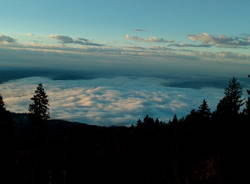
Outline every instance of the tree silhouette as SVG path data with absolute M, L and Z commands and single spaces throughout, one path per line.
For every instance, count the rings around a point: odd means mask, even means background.
M 0 111 L 1 117 L 4 113 L 5 114 L 6 111 L 5 104 L 1 95 L 0 93 Z
M 223 184 L 243 183 L 250 180 L 247 169 L 249 156 L 247 151 L 249 136 L 249 120 L 246 115 L 239 113 L 243 102 L 241 95 L 242 91 L 239 82 L 234 77 L 225 90 L 225 95 L 221 100 L 215 113 L 211 114 L 207 101 L 205 99 L 198 108 L 193 110 L 185 117 L 173 117 L 168 124 L 147 115 L 144 119 L 138 119 L 137 126 L 125 127 L 109 127 L 95 126 L 58 120 L 48 121 L 39 121 L 49 119 L 48 98 L 42 85 L 38 85 L 30 106 L 30 113 L 35 116 L 34 122 L 40 122 L 36 124 L 30 124 L 25 115 L 12 113 L 6 110 L 3 100 L 0 94 L 0 112 L 6 112 L 6 116 L 0 116 L 0 139 L 1 151 L 0 162 L 4 170 L 1 174 L 5 176 L 0 181 L 6 180 L 10 183 L 24 183 L 29 184 L 38 183 L 86 183 L 90 180 L 94 183 L 106 182 L 111 183 L 151 183 L 160 184 L 164 183 L 175 184 L 183 183 L 204 184 L 218 183 Z M 249 113 L 250 105 L 250 93 L 244 113 Z
M 177 124 L 178 123 L 178 119 L 176 114 L 175 114 L 172 120 L 173 125 L 174 124 Z
M 201 116 L 205 118 L 209 118 L 211 116 L 211 112 L 206 100 L 204 99 L 198 110 L 198 112 Z
M 246 106 L 244 110 L 244 114 L 248 117 L 246 118 L 250 118 L 250 98 L 249 96 L 246 102 Z M 250 94 L 249 93 L 249 95 L 250 95 Z
M 153 118 L 149 117 L 149 115 L 146 115 L 146 116 L 143 121 L 143 125 L 148 128 L 150 128 L 154 127 L 155 123 Z
M 229 86 L 225 88 L 224 95 L 226 95 L 222 98 L 217 106 L 217 108 L 216 112 L 217 116 L 221 116 L 222 118 L 229 117 L 234 117 L 238 115 L 239 113 L 240 108 L 244 103 L 243 104 L 242 93 L 242 89 L 240 84 L 236 78 L 234 77 L 233 79 L 229 81 L 228 85 Z
M 247 99 L 245 108 L 243 113 L 247 116 L 248 120 L 250 117 L 250 90 L 247 90 L 248 95 L 248 99 Z M 250 78 L 250 74 L 248 77 Z
M 1 170 L 5 170 L 1 173 L 1 181 L 8 181 L 11 183 L 12 179 L 11 177 L 13 173 L 12 173 L 15 161 L 13 160 L 15 160 L 13 156 L 15 143 L 13 140 L 14 130 L 14 123 L 12 120 L 10 112 L 7 111 L 5 107 L 5 104 L 1 95 L 0 96 L 0 141 L 1 149 L 0 158 L 1 168 L 5 168 Z
M 29 106 L 29 112 L 31 113 L 32 117 L 36 118 L 38 120 L 48 120 L 50 118 L 49 109 L 49 102 L 48 97 L 44 89 L 42 84 L 39 84 L 35 91 L 35 95 L 30 99 L 34 102 Z

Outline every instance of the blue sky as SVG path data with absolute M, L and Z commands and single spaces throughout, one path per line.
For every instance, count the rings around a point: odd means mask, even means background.
M 211 0 L 207 1 L 195 0 L 112 0 L 44 0 L 40 1 L 28 0 L 0 0 L 0 49 L 8 49 L 14 52 L 24 50 L 27 52 L 45 52 L 56 53 L 82 55 L 82 53 L 94 56 L 102 54 L 119 56 L 119 54 L 136 60 L 135 56 L 140 56 L 149 59 L 156 61 L 163 62 L 165 57 L 166 62 L 170 60 L 174 57 L 180 62 L 186 58 L 194 57 L 210 65 L 209 61 L 217 62 L 226 61 L 229 63 L 235 62 L 246 65 L 250 64 L 249 60 L 250 56 L 249 50 L 250 44 L 250 1 L 246 0 L 232 1 L 234 0 Z M 52 55 L 46 59 L 53 59 Z M 0 59 L 0 65 L 4 62 Z
M 249 0 L 241 0 L 237 1 L 231 0 L 222 0 L 218 1 L 214 0 L 205 1 L 195 0 L 130 0 L 123 1 L 113 0 L 100 1 L 102 0 L 75 0 L 71 1 L 67 0 L 45 0 L 41 1 L 27 0 L 0 0 L 1 4 L 0 8 L 1 16 L 0 20 L 1 31 L 8 33 L 20 32 L 24 33 L 28 32 L 32 32 L 40 34 L 50 34 L 53 32 L 75 36 L 85 36 L 87 35 L 104 39 L 104 36 L 115 39 L 120 35 L 126 33 L 132 29 L 139 28 L 145 29 L 161 36 L 168 36 L 172 38 L 182 37 L 187 34 L 204 32 L 208 32 L 212 34 L 237 34 L 248 33 L 250 30 L 249 20 L 250 14 L 249 10 L 250 4 Z

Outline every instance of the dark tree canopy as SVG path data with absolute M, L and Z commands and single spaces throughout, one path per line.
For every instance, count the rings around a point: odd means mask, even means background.
M 250 98 L 249 96 L 246 102 L 246 106 L 244 110 L 244 114 L 249 118 L 250 118 Z
M 209 118 L 211 114 L 211 113 L 210 109 L 206 100 L 204 99 L 201 105 L 200 105 L 198 110 L 199 114 L 206 118 Z
M 4 101 L 2 96 L 1 95 L 0 93 L 0 121 L 4 121 L 7 120 L 8 116 L 7 118 L 8 114 L 8 110 L 7 112 Z
M 250 90 L 247 90 L 248 96 L 248 98 L 246 102 L 245 108 L 243 113 L 248 117 L 249 120 L 250 116 Z M 250 74 L 248 77 L 250 78 Z
M 33 117 L 37 118 L 39 120 L 48 120 L 50 118 L 49 109 L 49 102 L 48 97 L 44 89 L 42 84 L 39 84 L 35 91 L 35 93 L 33 97 L 30 99 L 34 102 L 29 106 L 29 111 Z
M 178 119 L 176 114 L 175 114 L 172 120 L 172 123 L 178 123 Z
M 233 79 L 229 81 L 228 85 L 225 89 L 224 93 L 224 97 L 222 98 L 217 106 L 216 114 L 220 115 L 221 116 L 233 117 L 239 114 L 240 109 L 243 104 L 242 93 L 242 88 L 239 82 L 236 78 L 233 78 Z
M 6 112 L 5 104 L 1 95 L 0 93 L 0 114 L 4 113 L 5 112 Z
M 3 169 L 1 181 L 9 181 L 8 183 L 30 184 L 59 183 L 69 184 L 90 183 L 114 183 L 125 184 L 129 183 L 180 184 L 227 184 L 250 183 L 250 178 L 248 172 L 248 163 L 249 157 L 248 148 L 250 136 L 249 131 L 249 119 L 248 115 L 250 107 L 250 94 L 243 114 L 240 109 L 243 103 L 241 96 L 242 90 L 238 81 L 234 78 L 225 90 L 225 95 L 218 105 L 216 112 L 211 113 L 208 103 L 205 99 L 198 108 L 193 110 L 185 117 L 174 116 L 167 124 L 148 115 L 144 118 L 137 121 L 137 125 L 129 127 L 118 126 L 110 127 L 95 126 L 58 120 L 39 121 L 39 119 L 45 120 L 49 118 L 48 98 L 42 85 L 38 85 L 30 107 L 30 113 L 35 117 L 30 122 L 27 115 L 11 113 L 5 110 L 3 99 L 0 97 L 0 110 L 6 111 L 7 115 L 5 119 L 0 114 L 0 139 L 1 151 L 0 162 Z M 43 122 L 36 124 L 28 123 L 33 121 Z

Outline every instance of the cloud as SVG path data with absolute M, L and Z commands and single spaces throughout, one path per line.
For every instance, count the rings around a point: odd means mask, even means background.
M 17 40 L 9 36 L 4 35 L 0 35 L 0 44 L 4 44 L 15 43 L 16 41 Z
M 32 33 L 26 33 L 25 36 L 30 37 L 34 37 L 34 34 Z
M 167 40 L 163 38 L 151 37 L 146 38 L 146 39 L 141 37 L 135 36 L 131 36 L 127 34 L 125 36 L 126 41 L 127 40 L 138 41 L 152 43 L 172 43 L 175 41 L 171 40 Z
M 21 58 L 26 58 L 33 62 L 32 66 L 33 65 L 39 65 L 35 60 L 53 60 L 60 57 L 62 61 L 63 60 L 73 61 L 77 60 L 81 63 L 86 62 L 86 57 L 90 60 L 96 60 L 104 62 L 115 63 L 127 62 L 128 63 L 133 60 L 136 64 L 143 60 L 159 62 L 157 61 L 164 62 L 174 61 L 179 62 L 195 60 L 201 62 L 206 61 L 207 66 L 209 62 L 225 62 L 230 63 L 245 64 L 249 65 L 250 54 L 234 52 L 222 51 L 218 52 L 212 51 L 202 51 L 191 49 L 186 49 L 186 47 L 180 47 L 174 48 L 170 46 L 160 46 L 144 47 L 132 46 L 116 47 L 108 46 L 90 47 L 86 46 L 74 47 L 70 45 L 60 44 L 53 44 L 35 43 L 30 43 L 26 43 L 0 44 L 0 48 L 1 56 L 2 60 L 0 64 L 6 62 L 10 59 L 14 57 L 16 61 L 11 63 L 7 63 L 4 65 L 10 65 L 14 63 L 21 64 Z M 44 53 L 49 54 L 46 59 Z M 54 64 L 53 62 L 48 65 L 51 66 Z
M 189 48 L 184 46 L 180 46 L 175 48 L 171 44 L 166 46 L 154 46 L 150 47 L 128 46 L 121 47 L 105 46 L 92 47 L 92 46 L 81 45 L 80 47 L 75 47 L 70 45 L 64 44 L 48 44 L 31 42 L 29 43 L 23 43 L 13 42 L 15 43 L 0 44 L 0 52 L 4 52 L 1 54 L 1 58 L 7 58 L 6 62 L 15 55 L 17 61 L 15 63 L 20 63 L 21 58 L 25 57 L 25 58 L 29 57 L 31 61 L 32 56 L 35 60 L 39 59 L 38 57 L 45 59 L 44 53 L 50 54 L 51 59 L 46 57 L 46 60 L 53 60 L 54 56 L 57 58 L 60 57 L 60 58 L 64 57 L 68 60 L 75 60 L 77 57 L 82 64 L 83 58 L 87 56 L 89 60 L 94 60 L 90 57 L 96 58 L 100 58 L 97 60 L 102 60 L 105 62 L 109 61 L 120 63 L 120 61 L 129 60 L 133 60 L 138 63 L 140 59 L 137 57 L 141 57 L 141 59 L 148 60 L 162 61 L 167 62 L 171 60 L 180 62 L 193 60 L 211 62 L 229 62 L 241 64 L 249 64 L 250 54 L 234 52 L 222 51 L 218 52 L 212 51 L 201 51 Z M 16 54 L 20 54 L 19 58 L 18 60 Z M 39 64 L 37 63 L 33 61 L 34 64 Z M 194 46 L 191 48 L 195 48 Z
M 221 57 L 225 58 L 236 59 L 248 60 L 250 59 L 250 55 L 236 53 L 234 52 L 223 51 L 221 52 L 217 52 L 215 55 L 218 57 L 223 58 Z
M 170 44 L 167 46 L 174 47 L 191 47 L 195 48 L 204 47 L 211 47 L 211 45 L 207 44 L 193 44 L 181 43 L 178 43 L 174 44 Z
M 52 38 L 60 41 L 65 44 L 70 43 L 74 43 L 74 41 L 71 37 L 67 36 L 59 35 L 49 35 L 49 38 Z
M 209 33 L 200 33 L 202 34 L 198 34 L 188 35 L 188 39 L 195 42 L 201 42 L 202 44 L 214 46 L 219 47 L 249 47 L 250 45 L 250 37 L 246 35 L 244 36 L 239 36 L 231 37 L 223 35 L 216 36 L 208 34 Z
M 146 30 L 144 29 L 138 28 L 133 30 L 136 32 L 146 32 Z
M 82 38 L 73 39 L 72 37 L 61 35 L 49 35 L 49 38 L 55 39 L 62 43 L 63 44 L 77 44 L 87 46 L 104 46 L 104 44 L 101 44 L 90 42 L 88 39 Z
M 33 77 L 31 78 L 26 78 L 8 82 L 0 85 L 2 94 L 9 110 L 17 112 L 27 112 L 31 97 L 36 86 L 35 84 L 43 83 L 46 89 L 50 101 L 52 118 L 64 119 L 73 121 L 77 121 L 90 124 L 105 125 L 129 125 L 135 123 L 138 118 L 142 118 L 148 114 L 166 121 L 171 118 L 176 114 L 183 116 L 193 108 L 197 108 L 198 104 L 206 97 L 213 108 L 223 94 L 223 90 L 211 88 L 198 89 L 194 89 L 167 87 L 161 84 L 169 81 L 157 78 L 138 78 L 134 79 L 126 77 L 102 78 L 87 80 L 52 80 L 44 78 Z
M 229 62 L 249 64 L 250 55 L 245 52 L 240 53 L 235 50 L 229 53 L 226 49 L 216 53 L 215 50 L 200 51 L 196 48 L 202 48 L 200 47 L 208 48 L 216 46 L 219 47 L 229 47 L 229 41 L 224 41 L 228 45 L 226 46 L 221 44 L 213 45 L 213 43 L 217 43 L 219 41 L 210 41 L 213 40 L 210 35 L 204 33 L 199 35 L 189 35 L 189 38 L 196 42 L 200 42 L 202 43 L 175 43 L 173 41 L 155 37 L 144 38 L 135 36 L 125 35 L 126 39 L 140 42 L 153 43 L 159 43 L 154 46 L 141 46 L 135 45 L 131 46 L 127 45 L 123 46 L 110 46 L 91 42 L 87 39 L 81 37 L 77 38 L 61 35 L 50 35 L 49 37 L 58 41 L 57 43 L 46 43 L 45 37 L 41 37 L 33 36 L 32 42 L 17 42 L 15 38 L 3 35 L 0 36 L 0 49 L 12 51 L 22 51 L 25 56 L 27 52 L 33 55 L 43 57 L 44 53 L 57 54 L 67 55 L 72 57 L 74 55 L 77 57 L 84 57 L 84 55 L 91 55 L 91 57 L 102 57 L 102 60 L 124 60 L 117 57 L 122 57 L 128 60 L 138 60 L 139 57 L 149 60 L 167 61 L 172 60 L 186 61 L 191 59 L 196 60 L 215 61 L 219 62 L 224 61 Z M 245 38 L 245 40 L 249 39 L 249 35 L 242 35 L 236 38 Z M 162 47 L 161 43 L 168 43 Z M 239 48 L 249 48 L 246 46 L 242 46 Z M 220 39 L 228 40 L 221 36 Z M 6 60 L 1 62 L 7 62 L 8 59 L 4 59 Z M 204 40 L 203 42 L 197 40 Z M 105 58 L 107 55 L 109 58 Z

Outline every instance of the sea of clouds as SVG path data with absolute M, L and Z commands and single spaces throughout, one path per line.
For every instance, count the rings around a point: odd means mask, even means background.
M 7 82 L 0 85 L 0 92 L 4 98 L 8 110 L 19 113 L 23 112 L 27 112 L 28 107 L 31 102 L 30 100 L 38 83 L 43 83 L 49 96 L 50 104 L 51 118 L 61 119 L 80 122 L 90 124 L 110 126 L 108 125 L 130 125 L 135 123 L 139 118 L 143 118 L 146 114 L 161 120 L 166 121 L 172 118 L 175 113 L 179 117 L 184 116 L 194 108 L 198 108 L 203 99 L 207 99 L 211 108 L 214 109 L 219 100 L 223 95 L 223 89 L 213 88 L 207 88 L 195 89 L 187 88 L 167 87 L 168 80 L 156 78 L 128 77 L 101 78 L 86 80 L 53 80 L 48 78 L 36 77 L 30 77 Z

